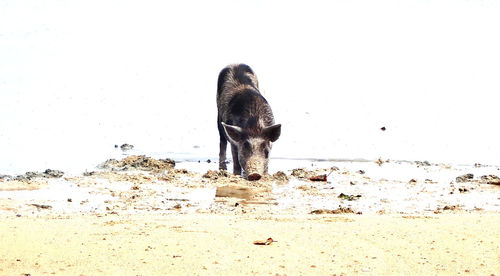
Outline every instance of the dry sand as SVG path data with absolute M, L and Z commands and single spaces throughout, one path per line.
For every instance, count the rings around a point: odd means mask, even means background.
M 339 168 L 327 163 L 313 170 L 291 169 L 256 182 L 250 182 L 230 174 L 213 171 L 202 173 L 179 169 L 169 160 L 156 160 L 137 155 L 123 160 L 107 162 L 96 171 L 61 178 L 59 174 L 42 173 L 35 177 L 4 177 L 0 183 L 0 275 L 217 275 L 354 275 L 500 275 L 500 201 L 498 179 L 494 174 L 500 169 L 492 166 L 456 167 L 435 164 L 382 162 L 339 164 Z M 255 241 L 265 241 L 269 238 L 278 241 L 267 245 L 254 245 Z M 464 172 L 475 172 L 466 176 Z
M 65 217 L 25 217 L 4 219 L 0 228 L 0 275 L 38 275 L 49 274 L 72 275 L 283 275 L 350 275 L 354 274 L 375 275 L 497 275 L 500 270 L 500 237 L 498 231 L 500 216 L 496 214 L 454 214 L 425 216 L 386 216 L 333 215 L 271 216 L 194 214 L 188 215 L 158 215 L 137 214 L 133 215 L 80 215 Z M 264 240 L 271 236 L 276 242 L 266 246 L 253 245 L 254 240 Z

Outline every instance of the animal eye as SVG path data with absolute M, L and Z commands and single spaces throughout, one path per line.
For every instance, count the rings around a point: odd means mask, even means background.
M 260 145 L 260 149 L 263 151 L 267 150 L 266 149 L 266 145 L 267 144 L 263 143 Z
M 247 141 L 245 141 L 243 145 L 244 149 L 245 149 L 249 150 L 251 147 L 249 142 Z
M 266 143 L 262 143 L 260 146 L 261 152 L 263 152 L 265 156 L 265 158 L 268 158 L 269 154 L 269 151 L 267 147 Z

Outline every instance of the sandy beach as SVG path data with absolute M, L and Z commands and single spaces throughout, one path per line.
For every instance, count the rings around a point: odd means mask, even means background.
M 0 0 L 0 276 L 73 275 L 391 275 L 500 275 L 500 130 L 498 120 L 500 81 L 500 0 L 431 1 L 368 1 L 146 1 Z M 239 161 L 252 181 L 233 175 L 233 165 Z
M 134 215 L 84 215 L 57 217 L 25 217 L 4 219 L 0 228 L 1 245 L 0 252 L 0 275 L 43 275 L 47 274 L 72 275 L 352 275 L 497 275 L 500 270 L 500 255 L 498 227 L 500 220 L 499 214 L 454 214 L 431 216 L 386 216 L 328 215 L 274 216 L 193 214 L 189 215 L 159 215 L 138 214 Z M 278 241 L 268 245 L 253 245 L 254 240 L 266 240 L 269 236 Z
M 229 173 L 206 169 L 214 164 L 207 162 L 177 163 L 168 159 L 156 159 L 143 156 L 130 156 L 120 160 L 108 160 L 93 170 L 77 175 L 66 175 L 56 170 L 13 176 L 3 176 L 0 182 L 0 275 L 287 275 L 497 275 L 500 270 L 500 234 L 499 187 L 496 175 L 497 167 L 480 165 L 464 166 L 383 160 L 372 162 L 325 161 L 308 163 L 308 168 L 297 166 L 298 162 L 274 162 L 282 169 L 259 181 L 251 182 Z M 266 244 L 268 237 L 275 241 Z

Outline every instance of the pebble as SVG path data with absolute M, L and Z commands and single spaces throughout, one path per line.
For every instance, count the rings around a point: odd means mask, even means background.
M 123 151 L 127 151 L 133 149 L 134 147 L 133 145 L 125 143 L 126 144 L 122 144 L 120 147 L 121 150 Z

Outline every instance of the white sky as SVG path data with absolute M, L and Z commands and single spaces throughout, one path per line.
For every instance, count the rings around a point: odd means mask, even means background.
M 56 161 L 42 165 L 58 165 L 71 154 L 87 154 L 102 147 L 127 142 L 151 151 L 189 151 L 196 144 L 208 155 L 217 156 L 218 140 L 216 127 L 215 86 L 218 72 L 228 63 L 245 62 L 254 68 L 278 122 L 283 123 L 283 132 L 273 151 L 273 156 L 348 158 L 394 158 L 466 163 L 482 162 L 500 164 L 497 105 L 500 87 L 500 2 L 494 1 L 154 1 L 12 1 L 0 1 L 0 156 L 0 170 L 29 169 L 51 154 Z M 386 132 L 379 131 L 382 126 L 388 127 Z

